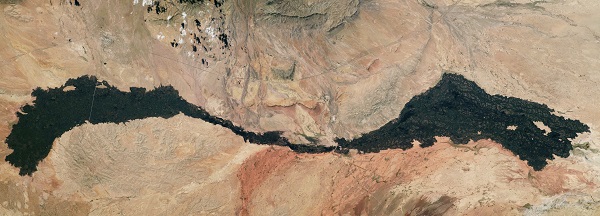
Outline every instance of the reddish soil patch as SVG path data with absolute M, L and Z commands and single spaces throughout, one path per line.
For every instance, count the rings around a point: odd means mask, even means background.
M 274 147 L 257 153 L 253 156 L 245 161 L 240 168 L 238 175 L 241 185 L 241 197 L 242 205 L 237 215 L 249 215 L 249 211 L 248 207 L 253 191 L 258 187 L 272 174 L 286 167 L 288 167 L 297 155 L 297 154 L 291 151 L 287 148 L 279 147 Z

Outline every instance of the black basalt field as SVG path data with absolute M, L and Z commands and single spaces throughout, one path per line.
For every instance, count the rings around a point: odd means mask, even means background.
M 412 147 L 413 140 L 419 141 L 422 147 L 427 147 L 433 145 L 436 136 L 450 137 L 453 142 L 459 144 L 465 144 L 470 140 L 491 139 L 501 144 L 505 148 L 512 151 L 536 170 L 540 170 L 547 164 L 546 159 L 553 159 L 555 155 L 562 157 L 568 157 L 572 146 L 569 139 L 576 137 L 577 133 L 589 131 L 589 127 L 579 121 L 567 119 L 552 114 L 553 110 L 544 104 L 540 104 L 516 98 L 488 94 L 473 82 L 466 79 L 462 75 L 450 74 L 444 74 L 441 80 L 437 85 L 423 93 L 414 97 L 406 104 L 399 117 L 393 120 L 376 130 L 364 134 L 359 138 L 349 141 L 343 138 L 335 140 L 343 149 L 357 149 L 363 152 L 377 152 L 381 150 L 395 148 L 407 149 Z M 540 121 L 550 128 L 552 132 L 548 133 L 534 125 L 533 121 Z M 509 126 L 517 126 L 515 130 L 508 129 Z
M 421 142 L 421 146 L 426 147 L 433 145 L 436 136 L 449 136 L 454 143 L 463 144 L 469 141 L 490 138 L 512 151 L 536 170 L 542 169 L 553 156 L 567 157 L 572 147 L 570 140 L 579 133 L 589 131 L 589 127 L 578 121 L 567 119 L 552 114 L 553 110 L 545 105 L 516 98 L 488 94 L 474 83 L 459 75 L 445 73 L 437 85 L 423 93 L 414 97 L 406 104 L 399 117 L 376 130 L 365 134 L 355 140 L 336 139 L 339 145 L 335 150 L 339 152 L 346 152 L 350 149 L 356 149 L 366 153 L 395 148 L 407 149 L 412 147 L 413 140 Z M 170 118 L 179 113 L 227 128 L 251 143 L 287 146 L 299 153 L 316 153 L 333 151 L 334 147 L 298 144 L 291 144 L 278 130 L 261 133 L 249 132 L 227 120 L 213 116 L 200 107 L 189 103 L 180 97 L 177 90 L 170 86 L 162 86 L 150 91 L 143 88 L 130 88 L 130 92 L 123 92 L 105 82 L 100 82 L 93 76 L 83 76 L 76 79 L 70 79 L 62 87 L 45 90 L 38 88 L 31 93 L 36 98 L 32 105 L 25 105 L 17 114 L 19 121 L 13 127 L 11 133 L 5 140 L 9 147 L 15 151 L 5 158 L 13 165 L 20 168 L 20 175 L 30 175 L 37 170 L 36 165 L 47 156 L 55 139 L 72 128 L 88 122 L 92 124 L 105 123 L 124 123 L 131 120 L 152 117 Z M 550 128 L 551 132 L 547 133 L 536 126 L 533 121 L 541 121 Z M 75 90 L 64 90 L 68 86 L 74 86 Z M 508 129 L 509 125 L 517 129 Z
M 130 92 L 123 92 L 105 82 L 98 82 L 94 76 L 83 76 L 76 79 L 70 79 L 62 87 L 45 90 L 38 88 L 31 93 L 36 98 L 33 105 L 25 105 L 17 115 L 19 119 L 18 123 L 14 125 L 11 132 L 6 141 L 9 147 L 15 151 L 5 158 L 13 165 L 20 168 L 20 175 L 30 175 L 35 171 L 38 163 L 47 156 L 55 139 L 74 127 L 84 124 L 87 120 L 90 124 L 107 123 L 124 123 L 131 120 L 152 117 L 169 118 L 181 113 L 194 118 L 198 118 L 210 123 L 228 128 L 251 143 L 280 145 L 310 153 L 316 152 L 331 151 L 333 147 L 321 147 L 312 145 L 292 144 L 277 131 L 273 131 L 262 133 L 249 132 L 227 120 L 218 117 L 212 116 L 202 108 L 189 103 L 180 97 L 177 90 L 170 86 L 162 86 L 150 91 L 143 88 L 130 88 Z M 65 91 L 66 86 L 74 86 L 75 90 Z

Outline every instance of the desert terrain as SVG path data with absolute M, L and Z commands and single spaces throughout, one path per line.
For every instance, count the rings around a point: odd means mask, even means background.
M 597 95 L 600 90 L 600 3 L 594 0 L 565 1 L 493 0 L 299 0 L 152 1 L 148 0 L 121 1 L 2 0 L 0 6 L 0 140 L 4 140 L 18 121 L 16 113 L 24 105 L 33 101 L 32 88 L 57 88 L 71 78 L 92 74 L 126 92 L 132 87 L 154 88 L 163 85 L 172 85 L 185 100 L 251 131 L 280 131 L 292 142 L 333 146 L 336 136 L 351 139 L 378 128 L 395 118 L 410 99 L 435 85 L 445 71 L 463 75 L 489 93 L 515 97 L 548 105 L 556 115 L 579 120 L 591 129 L 573 139 L 569 157 L 551 159 L 543 170 L 536 171 L 500 144 L 488 139 L 453 144 L 447 137 L 437 137 L 434 145 L 426 148 L 392 149 L 374 153 L 340 153 L 300 154 L 286 147 L 251 144 L 225 128 L 183 115 L 168 118 L 145 118 L 123 123 L 85 124 L 74 128 L 55 139 L 50 152 L 31 176 L 21 176 L 18 169 L 3 159 L 13 151 L 3 143 L 0 149 L 0 215 L 405 215 L 600 215 L 600 132 L 600 99 Z

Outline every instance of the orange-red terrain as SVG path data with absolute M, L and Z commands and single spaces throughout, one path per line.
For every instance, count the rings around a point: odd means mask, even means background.
M 442 138 L 439 143 L 429 148 L 416 148 L 405 151 L 399 150 L 388 150 L 380 153 L 344 155 L 332 154 L 307 155 L 293 153 L 289 149 L 277 147 L 265 149 L 245 161 L 239 170 L 242 194 L 242 205 L 240 210 L 243 214 L 258 215 L 266 212 L 311 215 L 450 215 L 458 214 L 479 215 L 483 213 L 494 214 L 514 214 L 523 210 L 527 205 L 540 197 L 595 188 L 595 183 L 584 172 L 553 163 L 541 172 L 533 171 L 526 163 L 514 157 L 510 151 L 502 149 L 500 145 L 491 141 L 483 140 L 465 145 L 452 145 Z M 570 188 L 577 181 L 577 189 Z

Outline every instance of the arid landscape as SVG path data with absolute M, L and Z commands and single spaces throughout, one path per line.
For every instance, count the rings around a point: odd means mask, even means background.
M 0 0 L 0 160 L 0 215 L 600 215 L 600 17 L 600 2 L 593 0 L 393 0 L 159 0 L 100 1 L 78 0 Z M 13 152 L 6 141 L 19 119 L 16 112 L 27 113 L 21 108 L 35 100 L 31 91 L 59 88 L 69 80 L 88 75 L 109 83 L 123 92 L 133 91 L 133 87 L 152 89 L 170 85 L 187 102 L 248 131 L 259 133 L 278 130 L 289 143 L 336 148 L 340 138 L 359 141 L 362 136 L 396 120 L 410 100 L 437 85 L 445 73 L 457 74 L 475 83 L 489 94 L 511 97 L 546 105 L 554 115 L 579 121 L 590 129 L 567 141 L 568 155 L 551 155 L 543 169 L 534 169 L 523 155 L 490 137 L 461 143 L 440 134 L 430 138 L 436 144 L 421 148 L 417 139 L 412 148 L 399 148 L 370 152 L 351 149 L 347 152 L 299 153 L 286 146 L 255 144 L 226 127 L 181 113 L 167 118 L 157 115 L 145 118 L 132 118 L 126 123 L 94 122 L 94 105 L 72 112 L 89 114 L 88 120 L 57 136 L 47 154 L 30 175 L 20 175 L 20 169 L 4 159 Z M 551 137 L 559 130 L 538 120 L 531 123 Z M 523 128 L 510 125 L 507 130 L 518 131 Z M 79 91 L 70 85 L 64 91 Z

